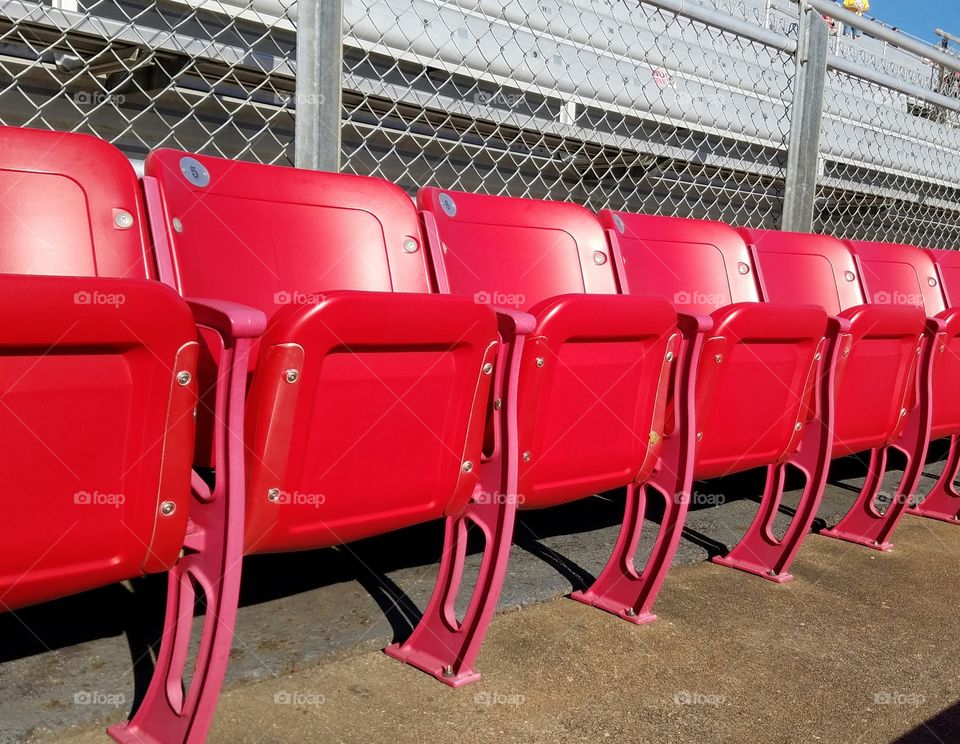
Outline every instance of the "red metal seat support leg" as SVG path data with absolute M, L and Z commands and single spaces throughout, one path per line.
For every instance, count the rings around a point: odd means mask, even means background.
M 453 687 L 459 687 L 479 679 L 480 675 L 473 667 L 496 607 L 505 575 L 513 536 L 517 497 L 519 451 L 517 441 L 517 400 L 515 387 L 505 388 L 504 380 L 517 380 L 524 339 L 518 336 L 502 340 L 497 368 L 496 390 L 504 390 L 503 420 L 504 440 L 496 453 L 481 466 L 479 491 L 464 513 L 446 520 L 444 547 L 436 585 L 420 622 L 405 641 L 388 646 L 384 651 L 391 657 L 409 664 Z M 462 620 L 457 619 L 456 603 L 462 582 L 468 539 L 468 527 L 472 524 L 482 532 L 484 540 L 483 553 L 472 596 Z
M 932 358 L 934 343 L 924 343 L 918 368 L 918 389 L 917 404 L 906 413 L 901 435 L 896 442 L 872 450 L 866 482 L 851 510 L 834 527 L 821 530 L 820 534 L 849 541 L 882 551 L 889 551 L 893 547 L 889 539 L 899 523 L 918 485 L 927 454 L 932 416 Z M 881 514 L 874 503 L 883 483 L 890 449 L 895 449 L 904 455 L 906 462 L 903 474 L 892 496 L 889 507 Z
M 206 739 L 228 664 L 238 604 L 243 547 L 244 501 L 245 493 L 243 425 L 244 391 L 250 340 L 238 340 L 234 349 L 225 350 L 221 359 L 221 379 L 217 388 L 216 415 L 228 424 L 220 430 L 224 441 L 218 442 L 218 464 L 215 489 L 211 492 L 196 473 L 193 478 L 194 499 L 191 510 L 191 524 L 186 543 L 186 553 L 170 573 L 164 631 L 153 677 L 141 706 L 128 722 L 109 728 L 110 737 L 122 744 L 200 744 Z M 189 685 L 185 685 L 197 586 L 204 593 L 205 613 L 199 649 Z
M 834 334 L 823 352 L 816 373 L 816 415 L 808 423 L 798 450 L 788 462 L 768 466 L 765 488 L 757 515 L 742 539 L 727 555 L 714 557 L 713 562 L 748 572 L 778 583 L 783 583 L 792 579 L 789 568 L 810 530 L 819 508 L 828 474 L 832 447 L 834 406 L 832 392 L 835 382 L 836 362 L 846 337 Z M 773 532 L 773 525 L 778 512 L 790 467 L 803 474 L 805 482 L 793 519 L 782 537 L 778 539 Z
M 694 404 L 697 366 L 704 336 L 697 330 L 683 329 L 684 337 L 678 356 L 679 361 L 674 372 L 676 423 L 674 434 L 664 440 L 658 467 L 646 484 L 628 486 L 621 531 L 610 558 L 595 582 L 587 590 L 573 592 L 570 598 L 604 610 L 635 624 L 644 624 L 656 620 L 652 608 L 671 565 L 681 537 L 692 490 L 696 431 Z M 635 564 L 635 555 L 642 533 L 647 497 L 652 490 L 664 499 L 664 510 L 660 528 L 643 571 L 638 570 Z
M 950 522 L 960 521 L 960 492 L 957 488 L 955 481 L 960 470 L 960 436 L 954 434 L 950 439 L 949 450 L 942 473 L 929 493 L 917 506 L 909 509 L 907 513 Z

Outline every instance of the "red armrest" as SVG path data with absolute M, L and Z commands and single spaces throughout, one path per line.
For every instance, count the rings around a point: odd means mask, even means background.
M 928 332 L 935 333 L 944 332 L 951 336 L 960 335 L 960 308 L 949 308 L 936 315 L 934 318 L 928 318 Z M 932 326 L 936 323 L 936 329 Z
M 227 338 L 257 338 L 265 332 L 267 320 L 266 315 L 260 310 L 234 302 L 204 298 L 186 298 L 197 324 L 212 328 Z
M 490 306 L 496 313 L 498 318 L 498 324 L 501 334 L 507 338 L 519 335 L 527 335 L 532 334 L 536 326 L 536 318 L 529 313 L 506 307 Z
M 713 318 L 707 315 L 692 313 L 678 312 L 678 327 L 685 337 L 690 338 L 699 333 L 705 333 L 709 331 L 713 328 L 714 324 Z

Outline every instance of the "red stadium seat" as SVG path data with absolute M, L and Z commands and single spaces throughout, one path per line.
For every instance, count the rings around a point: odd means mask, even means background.
M 960 308 L 948 309 L 936 263 L 930 253 L 914 246 L 864 242 L 848 242 L 857 256 L 870 302 L 887 305 L 913 305 L 923 309 L 928 318 L 928 338 L 933 344 L 933 375 L 932 380 L 933 400 L 931 440 L 950 437 L 950 449 L 942 475 L 918 507 L 910 509 L 911 513 L 953 522 L 960 518 L 960 493 L 953 483 L 960 465 L 960 389 L 956 382 L 960 373 Z
M 600 216 L 612 248 L 622 290 L 628 294 L 665 297 L 675 303 L 679 311 L 698 319 L 703 346 L 697 370 L 696 391 L 697 448 L 694 475 L 699 480 L 761 467 L 767 468 L 766 486 L 756 518 L 741 541 L 726 555 L 713 560 L 779 582 L 788 580 L 790 566 L 815 517 L 826 481 L 830 448 L 832 367 L 828 358 L 837 353 L 838 333 L 828 331 L 827 315 L 821 308 L 762 303 L 753 259 L 738 232 L 722 223 L 601 211 Z M 790 526 L 779 539 L 773 532 L 773 525 L 790 468 L 802 473 L 806 484 Z
M 519 454 L 518 508 L 545 508 L 618 487 L 628 486 L 626 508 L 620 536 L 608 564 L 593 586 L 572 596 L 637 624 L 652 621 L 651 608 L 680 538 L 692 477 L 692 400 L 688 399 L 689 361 L 678 356 L 680 336 L 675 311 L 666 300 L 617 296 L 616 278 L 601 227 L 592 213 L 573 204 L 477 195 L 428 188 L 420 191 L 418 199 L 440 291 L 493 305 L 501 318 L 504 349 L 498 369 L 497 395 L 515 404 L 493 420 Z M 642 527 L 647 494 L 653 490 L 666 502 L 662 525 L 643 572 L 637 570 L 633 560 Z M 429 626 L 417 633 L 400 650 L 413 661 L 431 642 Z M 668 388 L 672 381 L 679 392 L 668 419 L 679 424 L 681 433 L 665 442 Z M 524 339 L 512 330 L 512 325 L 525 325 L 530 336 Z M 488 455 L 495 456 L 498 440 L 494 439 Z
M 887 551 L 891 546 L 890 539 L 919 480 L 929 440 L 931 411 L 929 346 L 923 343 L 927 316 L 919 307 L 867 304 L 860 271 L 851 251 L 841 242 L 829 236 L 743 229 L 739 230 L 759 256 L 761 290 L 769 301 L 819 304 L 842 323 L 851 343 L 840 361 L 837 376 L 833 458 L 869 451 L 870 459 L 867 480 L 851 510 L 835 526 L 821 533 Z M 906 459 L 905 473 L 893 494 L 883 494 L 883 479 L 890 450 L 899 451 Z M 890 505 L 884 510 L 877 500 L 885 496 Z
M 176 570 L 182 549 L 198 536 L 194 530 L 187 536 L 197 385 L 197 333 L 188 307 L 172 290 L 151 279 L 155 274 L 138 180 L 130 162 L 111 146 L 90 136 L 0 127 L 0 273 L 0 315 L 3 319 L 0 364 L 0 441 L 6 453 L 0 473 L 8 494 L 0 537 L 0 612 L 152 573 Z
M 477 678 L 463 649 L 480 640 L 494 609 L 512 534 L 512 512 L 501 499 L 479 499 L 484 494 L 515 494 L 508 472 L 480 464 L 485 415 L 498 345 L 495 314 L 470 300 L 430 295 L 429 272 L 415 207 L 403 192 L 384 180 L 260 165 L 158 149 L 147 158 L 143 182 L 162 280 L 176 288 L 193 306 L 201 333 L 201 385 L 214 391 L 199 423 L 197 463 L 214 465 L 216 487 L 202 498 L 225 499 L 230 506 L 223 561 L 237 573 L 242 555 L 330 546 L 448 516 L 444 567 L 466 550 L 464 536 L 468 523 L 478 524 L 489 542 L 467 615 L 457 619 L 450 594 L 442 609 L 448 632 L 428 671 L 454 685 Z M 236 585 L 207 601 L 216 605 L 216 627 L 205 635 L 187 701 L 171 699 L 170 688 L 181 685 L 191 617 L 181 614 L 176 636 L 162 648 L 158 664 L 162 671 L 130 725 L 112 732 L 119 741 L 178 740 L 208 726 L 229 648 L 236 607 Z M 183 605 L 193 607 L 191 586 L 182 585 Z M 442 570 L 437 590 L 440 594 L 450 576 Z

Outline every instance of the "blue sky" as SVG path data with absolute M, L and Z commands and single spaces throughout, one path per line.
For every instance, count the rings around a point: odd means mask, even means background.
M 913 35 L 933 42 L 939 38 L 934 35 L 934 29 L 940 27 L 960 37 L 960 2 L 956 0 L 871 0 L 871 8 L 869 14 L 891 25 L 896 26 Z

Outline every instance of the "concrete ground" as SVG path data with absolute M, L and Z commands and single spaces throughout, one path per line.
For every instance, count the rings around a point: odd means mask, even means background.
M 227 686 L 211 737 L 211 742 L 320 741 L 600 741 L 608 738 L 631 742 L 960 742 L 960 713 L 950 709 L 960 698 L 960 664 L 954 643 L 960 624 L 955 608 L 960 583 L 960 527 L 908 516 L 895 537 L 895 552 L 884 554 L 818 536 L 810 537 L 793 569 L 796 580 L 782 587 L 703 561 L 736 541 L 756 511 L 760 480 L 744 477 L 700 485 L 700 505 L 692 512 L 676 562 L 656 608 L 661 621 L 639 628 L 560 597 L 589 580 L 602 566 L 615 537 L 622 497 L 615 494 L 523 516 L 502 601 L 499 614 L 478 663 L 485 679 L 457 692 L 387 658 L 378 649 L 405 635 L 431 590 L 440 542 L 436 524 L 340 550 L 258 558 L 245 564 L 245 589 Z M 146 581 L 130 589 L 112 588 L 0 618 L 0 741 L 107 742 L 100 726 L 122 718 L 149 675 L 149 665 L 132 666 L 159 629 L 143 620 L 162 615 L 162 582 Z M 831 523 L 846 510 L 863 473 L 854 462 L 838 466 L 820 514 Z
M 659 609 L 660 621 L 645 627 L 633 626 L 569 600 L 560 599 L 498 616 L 478 662 L 484 679 L 470 687 L 454 691 L 376 651 L 356 654 L 280 678 L 233 689 L 222 697 L 210 744 L 278 742 L 682 742 L 911 742 L 960 742 L 960 665 L 955 640 L 960 632 L 956 600 L 960 590 L 960 545 L 955 526 L 910 518 L 903 524 L 895 554 L 879 555 L 815 535 L 795 565 L 795 581 L 782 587 L 706 563 L 679 567 L 667 579 Z M 101 732 L 63 739 L 64 744 L 91 744 L 106 740 Z

